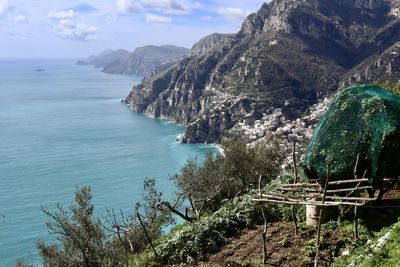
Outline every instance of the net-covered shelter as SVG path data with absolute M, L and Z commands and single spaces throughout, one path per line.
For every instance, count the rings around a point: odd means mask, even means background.
M 329 166 L 330 181 L 348 179 L 354 175 L 354 167 L 357 161 L 357 170 L 359 177 L 368 177 L 370 185 L 378 185 L 386 178 L 397 178 L 400 174 L 400 97 L 376 85 L 356 85 L 343 90 L 334 98 L 329 108 L 318 124 L 307 150 L 302 164 L 309 180 L 324 180 Z

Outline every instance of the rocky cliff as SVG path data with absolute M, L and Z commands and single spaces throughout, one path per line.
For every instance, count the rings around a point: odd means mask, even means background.
M 152 45 L 136 48 L 134 52 L 130 52 L 125 50 L 119 50 L 112 52 L 106 51 L 97 56 L 92 56 L 85 60 L 78 61 L 78 64 L 92 65 L 98 68 L 102 68 L 102 71 L 106 73 L 114 74 L 135 75 L 143 77 L 149 77 L 165 70 L 169 68 L 189 54 L 189 50 L 187 48 L 172 46 L 173 45 L 153 46 Z
M 203 56 L 213 48 L 216 44 L 226 42 L 224 41 L 229 42 L 230 38 L 234 36 L 234 34 L 227 34 L 213 33 L 203 38 L 193 45 L 191 49 L 190 54 L 192 56 Z
M 125 58 L 130 55 L 130 52 L 126 50 L 120 49 L 115 51 L 111 50 L 105 50 L 98 55 L 93 55 L 85 59 L 76 61 L 78 65 L 91 65 L 95 67 L 96 68 L 104 68 L 104 66 L 106 66 L 115 62 L 119 62 Z
M 384 75 L 385 79 L 394 80 L 399 78 L 400 11 L 398 2 L 394 0 L 275 0 L 268 4 L 264 4 L 258 12 L 248 16 L 237 34 L 223 38 L 205 50 L 184 59 L 174 66 L 134 87 L 125 101 L 134 111 L 145 113 L 150 116 L 164 118 L 188 125 L 183 142 L 218 142 L 225 136 L 243 134 L 243 130 L 256 124 L 268 124 L 279 113 L 282 121 L 294 121 L 305 114 L 310 107 L 339 89 L 350 84 L 376 80 Z M 260 139 L 269 130 L 275 131 L 282 124 L 278 122 L 258 135 Z

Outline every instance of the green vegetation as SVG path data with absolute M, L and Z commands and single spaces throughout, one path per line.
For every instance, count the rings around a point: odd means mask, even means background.
M 377 266 L 390 267 L 400 266 L 399 258 L 400 256 L 400 250 L 398 249 L 400 245 L 400 221 L 391 226 L 383 228 L 380 232 L 374 233 L 373 237 L 363 244 L 352 251 L 350 257 L 343 257 L 334 264 L 335 267 L 348 266 L 373 267 Z M 390 236 L 384 246 L 380 248 L 377 245 L 380 239 L 384 237 L 388 233 L 390 233 Z
M 194 223 L 185 225 L 184 227 L 161 240 L 159 240 L 156 248 L 159 252 L 162 262 L 177 262 L 192 263 L 197 256 L 215 251 L 228 241 L 226 240 L 235 234 L 240 230 L 259 221 L 261 217 L 258 209 L 255 208 L 251 200 L 254 193 L 238 197 L 223 206 L 220 210 L 209 216 L 202 218 Z
M 279 243 L 280 246 L 284 247 L 288 247 L 288 246 L 290 243 L 289 237 L 287 236 L 285 236 Z
M 111 266 L 121 264 L 122 259 L 120 258 L 123 254 L 114 253 L 111 245 L 107 239 L 104 230 L 99 221 L 93 217 L 94 207 L 91 201 L 92 197 L 91 192 L 89 187 L 77 188 L 75 198 L 75 203 L 69 206 L 69 210 L 65 210 L 62 206 L 58 205 L 58 212 L 52 212 L 44 208 L 43 211 L 50 219 L 46 224 L 50 234 L 56 234 L 60 245 L 47 245 L 42 241 L 38 241 L 37 246 L 44 266 Z
M 132 255 L 144 251 L 149 244 L 149 239 L 156 239 L 162 236 L 162 229 L 173 221 L 170 213 L 158 209 L 156 205 L 160 200 L 161 194 L 155 188 L 155 182 L 151 179 L 147 179 L 144 184 L 143 202 L 135 203 L 135 216 L 125 218 L 122 214 L 120 218 L 111 209 L 103 219 L 104 223 L 98 218 L 94 216 L 94 207 L 91 202 L 92 198 L 90 187 L 76 188 L 75 202 L 66 209 L 58 204 L 56 213 L 43 208 L 43 211 L 50 219 L 46 224 L 50 234 L 56 235 L 57 243 L 48 245 L 41 241 L 37 241 L 37 248 L 45 267 L 64 266 L 84 266 L 88 267 L 97 266 L 129 266 L 133 264 Z M 16 264 L 21 267 L 32 265 L 19 259 Z M 142 221 L 139 222 L 139 215 Z

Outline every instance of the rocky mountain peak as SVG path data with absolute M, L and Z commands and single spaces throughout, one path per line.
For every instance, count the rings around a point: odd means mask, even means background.
M 397 0 L 304 0 L 275 0 L 267 4 L 264 3 L 259 11 L 253 14 L 249 15 L 243 24 L 241 31 L 242 34 L 259 34 L 263 32 L 276 32 L 306 34 L 321 34 L 315 31 L 320 31 L 331 32 L 331 35 L 338 34 L 345 34 L 352 25 L 369 26 L 374 24 L 378 27 L 384 24 L 394 16 L 400 16 L 400 8 Z M 374 18 L 375 22 L 369 20 Z
M 227 34 L 213 33 L 203 38 L 193 45 L 192 49 L 191 47 L 190 55 L 195 56 L 199 56 L 203 55 L 209 51 L 214 48 L 215 45 L 228 39 L 229 38 L 234 36 L 234 34 Z

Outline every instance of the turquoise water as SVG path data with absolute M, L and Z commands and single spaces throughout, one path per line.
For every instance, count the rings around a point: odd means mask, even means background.
M 58 203 L 68 204 L 72 201 L 75 185 L 91 185 L 94 197 L 93 201 L 99 215 L 108 207 L 128 212 L 132 210 L 134 202 L 140 199 L 143 181 L 147 177 L 157 178 L 158 187 L 170 197 L 174 189 L 167 177 L 179 170 L 189 156 L 203 157 L 209 151 L 216 151 L 214 147 L 206 146 L 183 145 L 175 141 L 177 135 L 183 132 L 183 128 L 164 121 L 152 119 L 134 113 L 127 107 L 120 104 L 120 100 L 128 93 L 132 85 L 139 82 L 138 78 L 103 74 L 99 71 L 87 66 L 76 66 L 73 60 L 0 60 L 0 266 L 13 266 L 17 257 L 36 258 L 35 241 L 40 238 L 49 241 L 45 224 L 46 218 L 40 211 L 41 206 L 52 208 Z M 36 69 L 45 69 L 37 73 Z

